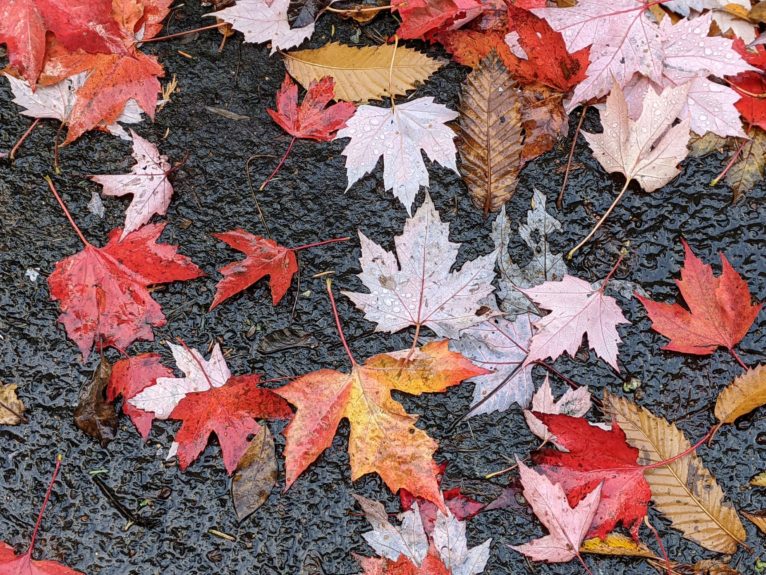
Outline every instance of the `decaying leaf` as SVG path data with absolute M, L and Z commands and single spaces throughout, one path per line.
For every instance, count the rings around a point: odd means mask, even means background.
M 653 500 L 656 506 L 684 536 L 714 552 L 732 554 L 746 538 L 746 532 L 734 508 L 724 500 L 724 493 L 696 454 L 691 454 L 666 466 L 646 471 L 644 475 L 650 486 Z M 644 465 L 663 461 L 690 448 L 690 444 L 682 432 L 674 425 L 631 402 L 605 391 L 603 404 L 604 414 L 618 423 L 625 433 L 629 444 L 639 449 L 639 463 Z
M 89 384 L 81 391 L 79 401 L 74 413 L 74 418 L 76 426 L 91 437 L 99 441 L 102 447 L 106 447 L 114 438 L 117 427 L 117 418 L 114 405 L 106 399 L 106 391 L 110 380 L 112 365 L 102 356 Z
M 556 401 L 551 390 L 548 373 L 545 380 L 533 397 L 531 409 L 524 411 L 524 417 L 531 432 L 545 442 L 551 442 L 555 445 L 559 446 L 556 442 L 556 438 L 542 422 L 532 412 L 537 412 L 545 414 L 561 414 L 576 417 L 582 417 L 588 412 L 591 406 L 591 395 L 587 387 L 583 386 L 576 389 L 569 389 Z
M 238 520 L 242 522 L 259 508 L 268 498 L 278 476 L 277 465 L 273 436 L 266 426 L 261 426 L 252 439 L 246 451 L 240 460 L 232 477 L 231 494 Z
M 766 534 L 766 510 L 762 510 L 754 512 L 748 512 L 742 511 L 742 514 L 757 527 L 762 533 Z
M 762 472 L 750 479 L 750 485 L 757 487 L 766 487 L 766 472 Z
M 26 420 L 24 416 L 25 407 L 22 402 L 18 399 L 16 391 L 18 385 L 12 384 L 4 384 L 0 381 L 0 425 L 18 425 Z
M 732 423 L 741 416 L 746 414 L 761 406 L 766 405 L 766 365 L 761 364 L 745 373 L 737 378 L 719 394 L 715 407 L 715 414 L 720 423 Z
M 272 354 L 296 348 L 306 348 L 315 349 L 320 343 L 312 333 L 307 333 L 292 327 L 285 327 L 287 328 L 278 329 L 267 334 L 262 338 L 258 345 L 257 352 L 264 354 Z
M 649 549 L 645 544 L 632 538 L 619 533 L 608 533 L 604 539 L 596 537 L 583 541 L 580 547 L 580 552 L 604 556 L 632 557 L 649 558 L 657 558 L 656 554 Z
M 479 67 L 469 74 L 461 90 L 460 117 L 460 127 L 458 144 L 461 160 L 461 171 L 474 205 L 486 214 L 491 211 L 496 211 L 513 196 L 522 164 L 521 157 L 522 147 L 521 104 L 513 79 L 496 54 L 492 53 L 480 63 Z
M 388 44 L 379 46 L 353 47 L 337 43 L 330 43 L 320 48 L 289 52 L 284 55 L 284 60 L 287 71 L 307 90 L 312 81 L 317 81 L 326 75 L 335 79 L 335 94 L 337 99 L 355 102 L 365 102 L 393 96 L 403 95 L 420 83 L 426 80 L 443 65 L 443 61 L 434 59 L 410 48 Z

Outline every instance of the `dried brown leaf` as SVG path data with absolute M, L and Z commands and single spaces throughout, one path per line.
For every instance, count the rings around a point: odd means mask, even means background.
M 106 399 L 106 390 L 111 374 L 111 365 L 106 359 L 102 357 L 92 379 L 86 387 L 81 391 L 79 401 L 74 413 L 74 418 L 76 426 L 88 435 L 99 441 L 102 447 L 106 447 L 114 438 L 117 427 L 117 418 L 113 404 Z
M 645 476 L 651 487 L 652 498 L 657 508 L 671 520 L 672 525 L 690 539 L 711 551 L 730 554 L 736 551 L 738 543 L 744 542 L 746 535 L 744 528 L 734 508 L 724 501 L 724 492 L 694 453 L 663 467 L 646 471 Z M 690 444 L 682 432 L 674 425 L 627 400 L 605 392 L 603 408 L 605 415 L 614 419 L 625 432 L 628 443 L 640 450 L 639 464 L 655 463 L 671 458 L 689 448 Z
M 761 532 L 766 534 L 766 510 L 761 510 L 751 513 L 742 511 L 743 515 L 757 527 Z
M 308 88 L 312 81 L 316 81 L 325 76 L 334 77 L 336 99 L 357 102 L 364 102 L 389 97 L 389 84 L 394 96 L 402 95 L 427 79 L 445 63 L 440 60 L 436 60 L 410 48 L 388 44 L 377 46 L 353 47 L 336 43 L 330 43 L 320 48 L 295 51 L 284 54 L 284 62 L 287 70 L 304 88 Z
M 604 540 L 597 537 L 585 540 L 581 545 L 580 552 L 585 553 L 607 556 L 636 557 L 647 558 L 657 558 L 657 556 L 644 544 L 625 535 L 617 533 L 609 533 Z
M 238 520 L 241 522 L 257 510 L 268 498 L 278 476 L 273 436 L 266 426 L 262 426 L 251 441 L 247 450 L 238 464 L 232 479 L 231 493 Z
M 732 424 L 735 420 L 761 406 L 766 405 L 766 365 L 758 365 L 757 367 L 748 371 L 736 379 L 719 394 L 715 407 L 715 416 L 721 423 Z
M 750 132 L 751 139 L 746 143 L 737 160 L 727 173 L 725 181 L 732 188 L 732 201 L 736 201 L 743 195 L 751 190 L 759 182 L 763 179 L 766 171 L 766 132 L 760 129 L 754 128 Z
M 750 481 L 750 485 L 757 487 L 766 487 L 766 471 L 760 473 L 754 477 Z
M 525 87 L 522 93 L 525 101 L 522 107 L 522 123 L 525 135 L 521 162 L 526 163 L 551 150 L 559 139 L 567 135 L 569 127 L 567 114 L 564 109 L 563 102 L 563 94 L 554 91 L 544 86 Z
M 25 421 L 24 414 L 25 408 L 23 404 L 18 398 L 16 392 L 17 386 L 14 384 L 4 384 L 0 383 L 0 425 L 17 425 Z
M 494 51 L 468 76 L 462 90 L 460 109 L 460 138 L 458 147 L 461 159 L 461 170 L 474 205 L 486 213 L 498 210 L 515 192 L 521 164 L 522 141 L 521 104 L 513 79 Z

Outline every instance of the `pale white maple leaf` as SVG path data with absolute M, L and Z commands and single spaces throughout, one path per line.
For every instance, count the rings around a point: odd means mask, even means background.
M 428 553 L 429 543 L 423 525 L 417 502 L 413 503 L 411 509 L 399 515 L 401 526 L 395 527 L 389 522 L 387 512 L 382 504 L 358 495 L 353 495 L 362 508 L 366 518 L 374 530 L 363 533 L 363 537 L 379 556 L 395 561 L 401 556 L 405 556 L 418 566 Z
M 444 123 L 457 118 L 459 114 L 443 105 L 434 102 L 432 97 L 424 97 L 402 104 L 397 104 L 395 108 L 385 108 L 367 105 L 359 106 L 355 114 L 337 134 L 336 139 L 351 138 L 342 154 L 346 156 L 346 166 L 348 182 L 347 190 L 357 181 L 375 168 L 381 155 L 383 159 L 385 189 L 393 190 L 394 195 L 401 200 L 409 214 L 416 195 L 421 186 L 429 186 L 429 178 L 421 150 L 425 152 L 428 158 L 457 173 L 455 145 L 453 141 L 456 133 Z
M 134 195 L 132 200 L 126 211 L 125 223 L 120 239 L 147 223 L 154 214 L 164 215 L 167 211 L 174 190 L 167 177 L 170 167 L 167 156 L 161 155 L 155 145 L 131 131 L 133 146 L 132 155 L 136 162 L 129 174 L 91 176 L 91 180 L 103 186 L 102 194 L 110 196 Z
M 660 30 L 653 16 L 649 13 L 643 0 L 615 0 L 605 3 L 601 0 L 579 0 L 576 6 L 567 8 L 554 7 L 533 9 L 533 13 L 545 19 L 553 29 L 561 33 L 570 53 L 590 46 L 590 60 L 585 79 L 577 86 L 567 107 L 571 110 L 581 102 L 600 97 L 608 93 L 613 83 L 626 84 L 635 73 L 640 73 L 656 81 L 660 80 L 663 67 L 663 53 Z
M 566 494 L 560 485 L 552 483 L 546 476 L 536 472 L 517 459 L 524 497 L 537 517 L 550 533 L 526 544 L 510 547 L 535 561 L 545 561 L 553 563 L 567 562 L 578 556 L 580 547 L 592 523 L 600 501 L 602 485 L 600 484 L 580 501 L 575 508 L 570 507 Z
M 206 15 L 218 18 L 230 24 L 234 29 L 243 33 L 246 42 L 255 43 L 271 42 L 271 55 L 277 51 L 291 48 L 299 45 L 313 34 L 315 26 L 313 22 L 305 27 L 291 28 L 288 19 L 289 0 L 238 0 L 235 5 Z
M 396 253 L 387 251 L 359 231 L 362 254 L 360 260 L 362 271 L 358 276 L 370 293 L 343 291 L 365 314 L 366 319 L 377 324 L 376 330 L 393 333 L 412 325 L 428 327 L 440 337 L 457 338 L 460 331 L 485 320 L 487 313 L 479 313 L 483 299 L 493 292 L 495 252 L 465 263 L 459 271 L 450 271 L 457 258 L 459 244 L 449 242 L 449 224 L 442 223 L 428 193 L 424 203 L 405 223 L 402 235 L 395 237 Z
M 30 117 L 37 118 L 55 119 L 67 124 L 76 99 L 76 93 L 85 82 L 89 72 L 83 72 L 72 76 L 50 86 L 38 86 L 34 92 L 28 82 L 15 78 L 9 74 L 5 75 L 9 82 L 14 97 L 13 102 L 24 108 L 20 114 Z M 135 100 L 131 99 L 126 103 L 125 108 L 114 124 L 104 126 L 106 130 L 122 139 L 131 139 L 119 123 L 133 124 L 142 121 L 142 113 Z
M 199 392 L 223 386 L 229 379 L 231 375 L 219 345 L 214 346 L 209 360 L 205 360 L 199 351 L 179 345 L 168 343 L 178 367 L 186 376 L 181 378 L 173 378 L 163 377 L 157 378 L 155 384 L 146 388 L 128 401 L 133 406 L 148 412 L 152 412 L 157 419 L 167 419 L 178 404 L 188 393 Z
M 689 84 L 674 88 L 665 88 L 660 95 L 650 89 L 643 100 L 643 108 L 638 120 L 629 119 L 627 102 L 619 85 L 615 84 L 607 99 L 606 106 L 600 114 L 604 131 L 598 134 L 582 133 L 592 149 L 595 157 L 607 172 L 621 172 L 628 180 L 635 179 L 645 191 L 650 192 L 662 187 L 680 172 L 678 165 L 688 154 L 687 145 L 690 136 L 688 118 L 671 127 L 688 100 Z
M 514 402 L 524 408 L 528 405 L 534 390 L 532 375 L 533 366 L 524 364 L 527 357 L 532 334 L 532 318 L 527 314 L 521 314 L 513 322 L 503 317 L 496 317 L 462 331 L 458 340 L 451 343 L 452 348 L 471 360 L 475 364 L 492 372 L 472 378 L 474 389 L 469 417 L 508 409 Z
M 537 313 L 535 307 L 520 289 L 532 287 L 547 281 L 561 279 L 568 271 L 562 253 L 552 253 L 549 243 L 550 236 L 562 230 L 561 223 L 546 210 L 546 196 L 538 190 L 534 188 L 531 208 L 527 213 L 526 223 L 520 223 L 518 230 L 519 234 L 532 253 L 531 259 L 523 266 L 513 261 L 508 248 L 511 234 L 510 221 L 503 206 L 492 227 L 492 237 L 498 253 L 497 263 L 499 271 L 498 294 L 501 309 L 505 312 L 508 319 L 514 319 L 517 315 L 528 312 Z
M 630 323 L 625 318 L 615 299 L 604 294 L 604 287 L 595 290 L 588 282 L 567 274 L 561 281 L 547 282 L 537 287 L 523 290 L 537 305 L 551 312 L 534 323 L 534 332 L 525 364 L 548 358 L 554 360 L 566 351 L 573 358 L 581 344 L 583 336 L 587 335 L 589 347 L 619 372 L 619 367 L 617 363 L 618 344 L 622 341 L 615 326 Z
M 445 515 L 438 509 L 432 537 L 435 546 L 443 563 L 450 571 L 451 575 L 477 575 L 483 572 L 489 557 L 491 538 L 480 545 L 469 549 L 467 543 L 465 522 L 459 520 L 452 514 Z
M 556 401 L 554 397 L 550 385 L 548 373 L 545 380 L 532 399 L 531 409 L 524 411 L 525 420 L 531 432 L 544 441 L 555 443 L 555 438 L 548 429 L 532 412 L 547 414 L 561 414 L 576 417 L 582 417 L 588 412 L 591 406 L 591 395 L 587 387 L 583 386 L 576 389 L 569 389 Z
M 663 3 L 664 7 L 692 20 L 704 10 L 711 10 L 712 18 L 724 34 L 730 30 L 738 37 L 749 43 L 755 39 L 756 29 L 752 23 L 737 17 L 724 9 L 729 5 L 741 6 L 748 13 L 752 7 L 750 0 L 671 0 Z

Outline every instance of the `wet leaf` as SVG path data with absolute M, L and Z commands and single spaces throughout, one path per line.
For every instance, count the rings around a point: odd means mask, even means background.
M 117 418 L 114 405 L 106 399 L 106 390 L 110 379 L 112 367 L 108 361 L 102 357 L 90 382 L 81 392 L 78 404 L 74 412 L 74 421 L 78 428 L 98 441 L 102 447 L 106 447 L 114 438 L 117 427 Z
M 766 510 L 759 510 L 761 511 L 751 512 L 753 513 L 742 511 L 742 514 L 755 525 L 756 525 L 761 532 L 762 533 L 766 534 Z
M 766 487 L 766 471 L 760 473 L 752 478 L 750 481 L 750 485 L 757 487 Z
M 0 425 L 7 425 L 12 426 L 27 422 L 24 415 L 25 407 L 22 402 L 18 399 L 16 391 L 18 385 L 12 384 L 4 384 L 0 381 Z
M 715 415 L 721 423 L 732 423 L 738 418 L 766 404 L 766 365 L 758 365 L 737 378 L 719 394 L 715 407 Z
M 604 556 L 633 557 L 650 558 L 657 558 L 656 554 L 649 549 L 646 545 L 627 536 L 617 533 L 609 533 L 603 540 L 597 537 L 585 540 L 581 545 L 580 552 Z
M 249 446 L 239 462 L 232 478 L 231 494 L 238 520 L 242 522 L 258 509 L 268 498 L 278 476 L 274 442 L 271 432 L 266 426 L 261 426 L 250 442 Z
M 285 327 L 266 334 L 260 342 L 257 349 L 259 353 L 266 354 L 278 353 L 284 351 L 295 348 L 307 348 L 314 349 L 320 344 L 314 335 L 291 327 Z
M 530 410 L 524 410 L 524 417 L 531 432 L 545 442 L 550 442 L 558 446 L 555 437 L 541 421 L 532 412 L 537 412 L 545 414 L 561 414 L 576 417 L 582 417 L 588 412 L 591 406 L 591 394 L 586 386 L 575 389 L 567 389 L 563 395 L 556 401 L 551 390 L 548 373 L 545 380 L 533 397 Z
M 646 471 L 645 477 L 651 487 L 652 499 L 657 507 L 685 537 L 712 551 L 730 554 L 736 552 L 738 544 L 746 540 L 746 532 L 733 507 L 724 500 L 724 493 L 696 454 L 691 454 L 666 466 Z M 663 461 L 688 449 L 691 445 L 682 432 L 674 425 L 631 402 L 605 391 L 603 404 L 604 414 L 617 422 L 626 434 L 628 443 L 640 450 L 639 462 L 644 465 Z
M 744 146 L 739 156 L 726 175 L 725 180 L 732 190 L 732 200 L 736 201 L 745 194 L 753 189 L 755 185 L 762 181 L 766 172 L 766 131 L 754 127 L 748 132 L 751 137 Z
M 391 96 L 403 95 L 420 83 L 426 80 L 443 65 L 443 61 L 433 59 L 410 48 L 399 46 L 395 50 L 393 44 L 386 44 L 379 46 L 353 47 L 331 42 L 320 48 L 289 52 L 284 55 L 284 60 L 287 71 L 307 90 L 310 83 L 328 75 L 334 78 L 336 99 L 354 102 L 364 102 Z M 389 84 L 393 93 L 389 95 Z

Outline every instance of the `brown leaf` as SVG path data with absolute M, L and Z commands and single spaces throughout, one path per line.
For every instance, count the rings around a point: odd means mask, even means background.
M 617 533 L 609 533 L 604 540 L 596 537 L 585 540 L 581 545 L 580 552 L 585 553 L 607 556 L 640 557 L 643 558 L 658 558 L 646 545 L 627 536 Z
M 754 22 L 766 23 L 766 2 L 760 2 L 753 6 L 748 15 L 749 19 Z
M 267 426 L 262 426 L 251 441 L 247 450 L 238 464 L 232 479 L 231 494 L 239 522 L 243 521 L 258 509 L 268 498 L 277 478 L 277 465 L 273 437 Z
M 744 146 L 737 160 L 727 173 L 725 181 L 732 188 L 732 201 L 736 202 L 740 197 L 751 190 L 759 182 L 763 179 L 766 171 L 766 132 L 758 128 L 754 128 L 748 132 L 751 138 Z
M 514 81 L 494 51 L 468 76 L 462 90 L 460 109 L 460 133 L 459 150 L 462 164 L 461 169 L 473 203 L 486 214 L 497 210 L 512 197 L 516 189 L 518 174 L 521 168 L 522 135 L 521 126 L 521 105 Z
M 751 513 L 742 511 L 743 515 L 754 524 L 762 533 L 766 533 L 766 510 L 761 510 Z
M 730 554 L 736 551 L 738 543 L 743 543 L 746 538 L 745 530 L 733 507 L 723 501 L 725 495 L 712 476 L 703 466 L 699 457 L 694 453 L 663 467 L 645 471 L 645 477 L 651 488 L 653 500 L 657 508 L 671 520 L 672 525 L 690 539 L 711 551 Z M 674 425 L 627 400 L 605 392 L 603 406 L 604 414 L 617 422 L 626 434 L 627 442 L 640 450 L 639 462 L 644 465 L 658 462 L 671 458 L 689 448 L 690 444 L 682 432 Z
M 102 447 L 106 447 L 114 438 L 117 427 L 117 418 L 113 404 L 106 400 L 106 390 L 111 374 L 111 365 L 106 359 L 102 357 L 90 383 L 81 391 L 79 401 L 74 413 L 74 418 L 76 426 L 90 436 L 98 440 Z
M 740 575 L 740 572 L 732 568 L 726 563 L 715 560 L 703 560 L 691 565 L 671 562 L 671 566 L 670 575 Z M 667 573 L 665 560 L 658 559 L 656 560 L 649 560 L 650 565 L 663 575 Z
M 719 394 L 715 407 L 715 416 L 722 423 L 732 423 L 741 416 L 746 414 L 761 406 L 766 405 L 766 365 L 758 365 L 757 367 L 748 371 L 736 379 Z
M 0 383 L 0 425 L 18 425 L 27 421 L 24 415 L 25 408 L 23 404 L 18 398 L 16 392 L 17 386 L 14 384 L 4 384 Z
M 750 480 L 750 485 L 757 487 L 766 487 L 766 472 L 761 472 Z
M 526 163 L 551 150 L 559 139 L 566 136 L 568 132 L 568 117 L 563 106 L 563 95 L 544 86 L 538 85 L 531 87 L 525 87 L 522 93 L 525 102 L 522 108 L 522 124 L 525 132 L 524 147 L 522 153 L 522 162 Z
M 330 42 L 321 48 L 295 51 L 284 54 L 284 62 L 289 74 L 307 90 L 311 82 L 328 75 L 334 78 L 336 99 L 357 102 L 363 102 L 389 97 L 389 84 L 394 96 L 402 95 L 427 79 L 445 63 L 440 60 L 436 60 L 410 48 L 388 44 L 377 46 L 355 47 Z

